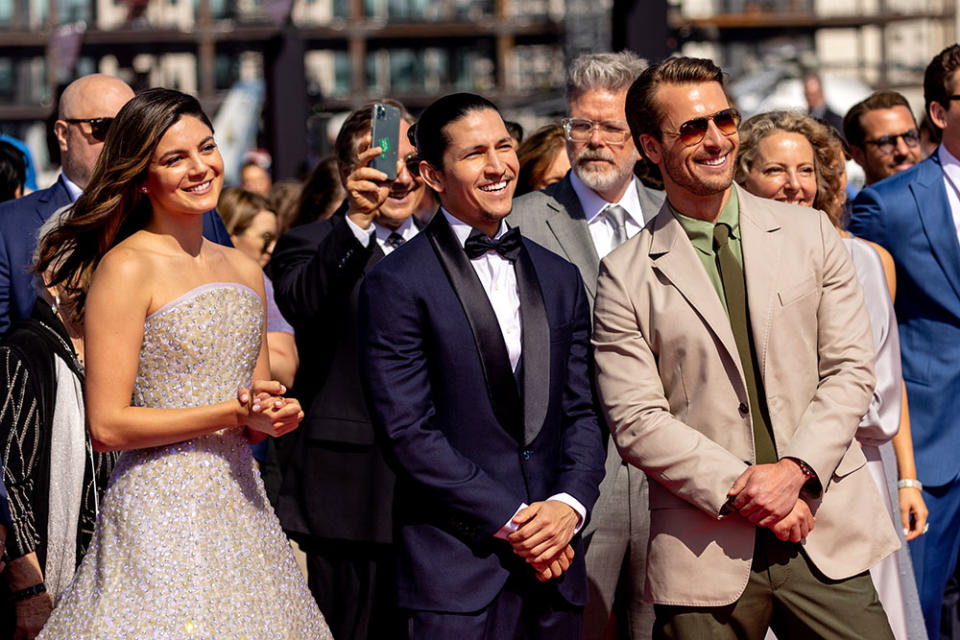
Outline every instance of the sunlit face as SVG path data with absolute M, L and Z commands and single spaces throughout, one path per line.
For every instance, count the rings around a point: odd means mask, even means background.
M 492 109 L 473 110 L 443 128 L 450 142 L 444 152 L 442 168 L 435 168 L 426 163 L 420 164 L 428 183 L 438 194 L 443 206 L 461 220 L 481 230 L 496 230 L 500 220 L 510 213 L 519 169 L 514 140 L 508 133 L 498 112 Z
M 739 147 L 739 137 L 735 131 L 729 136 L 722 133 L 711 119 L 703 138 L 698 142 L 688 145 L 683 143 L 676 134 L 687 120 L 710 116 L 729 108 L 729 103 L 721 85 L 715 81 L 703 83 L 665 84 L 657 89 L 656 99 L 661 115 L 661 141 L 645 134 L 641 136 L 646 155 L 661 168 L 667 193 L 683 191 L 698 197 L 714 195 L 725 191 L 732 183 L 736 154 Z
M 252 164 L 248 164 L 241 169 L 241 185 L 244 190 L 264 196 L 268 195 L 272 185 L 272 180 L 269 173 L 265 169 L 258 165 Z
M 398 172 L 397 177 L 390 185 L 390 192 L 388 197 L 381 207 L 376 221 L 390 228 L 396 228 L 413 213 L 419 210 L 426 190 L 423 180 L 408 169 L 406 160 L 416 159 L 416 150 L 409 141 L 407 135 L 410 125 L 401 119 L 399 134 L 398 157 Z
M 162 213 L 177 215 L 199 215 L 216 207 L 222 185 L 223 173 L 223 162 L 210 128 L 199 119 L 191 116 L 184 116 L 166 131 L 157 146 L 149 166 L 145 187 L 155 215 Z
M 918 141 L 913 147 L 904 139 L 903 134 L 917 131 L 917 126 L 910 110 L 906 106 L 899 105 L 888 109 L 876 109 L 865 112 L 860 119 L 864 132 L 864 143 L 862 148 L 852 147 L 851 151 L 855 160 L 864 168 L 867 184 L 871 184 L 909 168 L 922 159 L 922 149 Z M 894 147 L 886 152 L 877 141 L 883 142 L 886 138 L 895 139 Z
M 743 186 L 749 192 L 760 197 L 812 207 L 817 193 L 816 168 L 813 148 L 807 138 L 801 134 L 778 130 L 763 138 L 757 145 L 757 153 Z
M 633 168 L 639 157 L 631 135 L 627 135 L 625 141 L 617 143 L 604 141 L 599 128 L 594 128 L 588 141 L 580 142 L 566 141 L 568 160 L 578 178 L 586 185 L 602 195 L 607 194 L 618 199 L 633 177 Z M 582 118 L 598 122 L 618 123 L 629 132 L 625 112 L 626 90 L 614 93 L 604 89 L 591 89 L 569 102 L 569 113 L 571 118 Z
M 275 213 L 268 210 L 262 210 L 255 215 L 247 229 L 241 234 L 231 234 L 231 240 L 235 247 L 246 255 L 264 266 L 269 262 L 277 239 L 278 221 Z
M 550 163 L 546 169 L 531 186 L 532 191 L 540 190 L 557 182 L 563 179 L 571 168 L 568 155 L 563 148 L 557 148 Z
M 949 100 L 946 107 L 934 101 L 929 107 L 929 114 L 932 122 L 942 130 L 942 141 L 952 153 L 960 149 L 960 100 Z M 956 95 L 960 89 L 960 70 L 955 70 L 945 84 L 949 88 L 948 95 Z
M 97 118 L 114 118 L 122 107 L 134 96 L 133 91 L 126 85 L 111 78 L 99 82 L 93 81 L 74 97 L 64 115 L 65 120 L 58 120 L 55 129 L 59 145 L 64 173 L 81 189 L 86 188 L 95 165 L 103 146 L 103 140 L 98 140 L 93 133 L 93 128 L 89 122 L 67 122 L 67 120 L 81 120 Z

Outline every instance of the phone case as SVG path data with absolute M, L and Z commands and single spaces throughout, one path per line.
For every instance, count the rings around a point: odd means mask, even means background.
M 387 174 L 389 181 L 397 178 L 397 168 L 400 120 L 400 110 L 392 106 L 378 103 L 373 106 L 372 131 L 372 140 L 371 147 L 381 146 L 382 153 L 371 161 L 370 166 Z

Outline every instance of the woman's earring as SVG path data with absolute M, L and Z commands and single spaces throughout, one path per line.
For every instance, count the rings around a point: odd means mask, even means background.
M 148 193 L 148 188 L 145 186 L 141 186 L 140 189 L 141 192 L 145 194 Z

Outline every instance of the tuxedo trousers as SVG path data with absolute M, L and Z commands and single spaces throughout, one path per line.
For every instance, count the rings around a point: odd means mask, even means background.
M 893 634 L 868 572 L 841 580 L 832 580 L 823 575 L 804 554 L 799 544 L 781 541 L 768 529 L 758 527 L 751 571 L 746 588 L 737 601 L 727 606 L 713 607 L 694 607 L 655 605 L 656 619 L 653 637 L 658 640 L 763 640 L 769 627 L 773 630 L 779 640 L 804 640 L 812 637 L 830 640 L 893 640 Z
M 540 584 L 534 579 L 532 574 L 521 579 L 510 578 L 492 603 L 479 612 L 459 613 L 407 610 L 409 640 L 582 640 L 583 607 L 571 605 L 548 583 Z

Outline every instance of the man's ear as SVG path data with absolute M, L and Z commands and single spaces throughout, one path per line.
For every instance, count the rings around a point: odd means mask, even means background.
M 946 108 L 938 102 L 932 102 L 929 107 L 928 110 L 931 121 L 941 129 L 945 129 L 947 125 L 946 114 Z
M 640 147 L 643 153 L 653 164 L 658 165 L 662 158 L 662 149 L 661 142 L 649 134 L 640 134 L 639 139 Z
M 69 124 L 62 120 L 57 120 L 54 125 L 54 134 L 57 139 L 59 148 L 62 153 L 68 151 L 67 137 Z
M 444 177 L 442 172 L 425 160 L 421 160 L 420 165 L 420 174 L 426 185 L 438 193 L 443 193 L 445 190 Z

